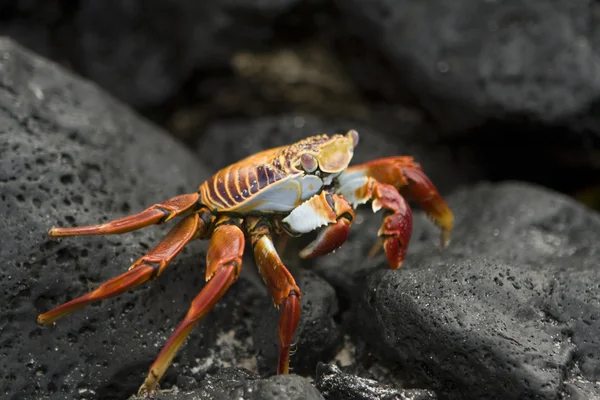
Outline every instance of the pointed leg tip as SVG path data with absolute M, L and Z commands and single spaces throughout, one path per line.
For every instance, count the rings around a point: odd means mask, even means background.
M 64 314 L 58 314 L 60 315 L 51 314 L 51 312 L 49 312 L 44 314 L 40 314 L 37 318 L 37 322 L 39 325 L 49 327 L 47 326 L 52 326 L 60 319 L 66 315 Z
M 55 238 L 60 236 L 60 228 L 54 227 L 52 227 L 47 233 L 47 235 L 51 238 Z
M 159 389 L 158 384 L 153 384 L 150 382 L 148 382 L 148 377 L 145 382 L 139 388 L 137 393 L 137 397 L 144 398 L 154 398 L 156 395 Z
M 440 238 L 440 243 L 441 251 L 445 250 L 448 246 L 450 244 L 451 236 L 451 229 L 443 229 Z

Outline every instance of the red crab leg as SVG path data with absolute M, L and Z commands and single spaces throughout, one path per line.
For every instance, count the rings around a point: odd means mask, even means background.
M 202 317 L 207 314 L 236 280 L 241 268 L 245 241 L 244 234 L 238 226 L 233 224 L 221 224 L 216 227 L 213 233 L 207 254 L 207 284 L 192 302 L 188 312 L 183 320 L 178 326 L 167 341 L 151 367 L 147 376 L 139 391 L 138 396 L 151 395 L 157 390 L 158 383 L 170 365 L 177 352 L 181 348 L 189 334 Z
M 278 255 L 272 240 L 271 230 L 265 221 L 257 218 L 247 218 L 247 228 L 254 251 L 254 257 L 260 272 L 270 292 L 275 306 L 278 307 L 282 306 L 278 330 L 279 334 L 279 353 L 277 374 L 289 374 L 290 349 L 292 340 L 300 318 L 301 308 L 301 292 L 291 274 L 286 268 Z
M 381 183 L 389 184 L 416 201 L 425 212 L 441 230 L 441 248 L 447 247 L 453 226 L 454 218 L 452 212 L 433 184 L 423 171 L 420 164 L 416 163 L 412 157 L 404 157 L 396 156 L 376 160 L 348 168 L 340 180 L 340 188 L 338 192 L 344 194 L 351 203 L 359 203 L 370 200 L 366 192 L 371 188 L 367 184 L 369 177 Z
M 116 296 L 160 275 L 171 261 L 183 248 L 187 243 L 195 237 L 202 234 L 206 229 L 203 221 L 197 213 L 182 220 L 164 237 L 162 241 L 145 255 L 139 259 L 130 267 L 129 271 L 106 282 L 97 289 L 58 307 L 38 317 L 38 323 L 48 325 L 69 314 L 93 302 Z
M 164 223 L 181 214 L 191 209 L 199 201 L 199 193 L 193 193 L 191 194 L 186 194 L 175 197 L 162 203 L 156 204 L 150 207 L 141 213 L 125 217 L 102 224 L 87 226 L 64 228 L 53 228 L 47 233 L 53 237 L 87 235 L 119 234 L 132 231 L 154 224 Z

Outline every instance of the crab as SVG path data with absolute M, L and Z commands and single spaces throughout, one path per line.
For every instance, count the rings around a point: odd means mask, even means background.
M 157 392 L 159 382 L 196 324 L 206 315 L 236 280 L 242 266 L 242 258 L 247 242 L 251 245 L 256 263 L 276 307 L 280 308 L 279 333 L 279 353 L 277 374 L 289 374 L 291 342 L 300 318 L 302 293 L 291 274 L 281 261 L 274 243 L 274 239 L 300 235 L 320 229 L 315 239 L 300 252 L 300 258 L 307 259 L 328 254 L 339 248 L 347 240 L 357 206 L 370 202 L 374 212 L 384 209 L 377 249 L 383 248 L 390 267 L 397 270 L 405 258 L 412 231 L 412 212 L 405 196 L 415 201 L 441 230 L 441 249 L 447 246 L 453 225 L 453 214 L 432 183 L 412 157 L 402 156 L 384 158 L 353 166 L 349 166 L 359 139 L 357 130 L 349 130 L 346 134 L 320 135 L 309 137 L 293 144 L 259 152 L 221 170 L 202 184 L 195 193 L 181 195 L 154 205 L 139 213 L 97 225 L 50 229 L 49 236 L 54 238 L 67 236 L 121 234 L 156 224 L 166 223 L 177 217 L 183 217 L 156 246 L 132 264 L 128 271 L 104 283 L 94 290 L 38 316 L 38 323 L 47 326 L 90 303 L 115 296 L 160 276 L 185 245 L 194 239 L 210 239 L 206 257 L 205 286 L 193 300 L 187 314 L 163 346 L 137 395 L 151 397 Z

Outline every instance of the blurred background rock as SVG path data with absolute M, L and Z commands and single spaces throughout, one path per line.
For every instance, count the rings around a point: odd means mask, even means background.
M 195 150 L 210 154 L 211 132 L 223 132 L 222 120 L 235 120 L 236 126 L 252 125 L 257 117 L 282 118 L 295 114 L 340 122 L 324 122 L 315 128 L 330 126 L 342 130 L 361 124 L 375 130 L 401 154 L 409 154 L 411 146 L 445 152 L 446 166 L 465 175 L 464 182 L 482 178 L 494 181 L 513 179 L 529 181 L 569 194 L 591 207 L 600 208 L 600 2 L 589 0 L 562 2 L 509 0 L 500 2 L 415 1 L 300 0 L 226 1 L 159 0 L 0 0 L 0 33 L 92 80 Z M 211 167 L 216 168 L 255 150 L 256 146 L 219 150 L 225 153 Z M 257 132 L 248 131 L 246 144 Z

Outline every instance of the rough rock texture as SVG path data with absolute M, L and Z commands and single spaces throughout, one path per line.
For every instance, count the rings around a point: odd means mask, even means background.
M 326 399 L 365 400 L 434 400 L 438 398 L 432 391 L 424 390 L 403 390 L 385 386 L 376 381 L 355 376 L 343 372 L 337 367 L 333 365 L 320 364 L 317 369 L 317 374 L 315 384 Z
M 200 382 L 198 389 L 167 392 L 161 392 L 155 400 L 225 400 L 236 399 L 259 400 L 319 400 L 324 398 L 315 387 L 305 378 L 296 375 L 278 376 L 262 379 L 248 371 L 234 368 L 225 368 L 215 374 L 208 375 Z M 132 396 L 132 400 L 141 398 Z
M 0 307 L 0 363 L 4 379 L 0 380 L 0 393 L 6 399 L 77 398 L 124 398 L 136 392 L 161 347 L 185 313 L 192 299 L 204 285 L 204 243 L 192 243 L 156 281 L 104 302 L 92 305 L 56 323 L 55 327 L 46 328 L 36 325 L 37 315 L 82 294 L 122 272 L 164 235 L 171 226 L 155 226 L 125 235 L 48 240 L 46 233 L 50 227 L 102 222 L 139 211 L 154 203 L 193 189 L 209 174 L 183 147 L 109 97 L 95 86 L 69 75 L 55 65 L 4 39 L 0 43 L 0 209 L 4 217 L 0 222 L 0 259 L 4 260 L 4 267 L 0 273 L 0 291 L 6 300 Z M 162 381 L 162 387 L 194 388 L 208 370 L 236 364 L 257 371 L 251 335 L 251 312 L 263 297 L 263 286 L 254 284 L 255 276 L 244 272 L 238 281 L 197 327 Z M 284 387 L 287 381 L 279 380 L 278 387 Z M 252 264 L 248 263 L 244 271 L 252 271 Z M 291 377 L 289 385 L 300 387 Z
M 456 229 L 453 241 L 447 251 L 439 256 L 423 246 L 437 240 L 437 232 L 427 224 L 419 234 L 427 238 L 411 248 L 411 257 L 399 271 L 382 270 L 369 273 L 356 305 L 359 336 L 367 341 L 376 354 L 412 370 L 423 383 L 428 383 L 442 398 L 555 398 L 565 390 L 566 379 L 571 376 L 589 384 L 581 390 L 592 390 L 589 383 L 598 380 L 600 375 L 600 344 L 598 340 L 600 304 L 598 293 L 600 250 L 600 216 L 564 197 L 542 189 L 514 183 L 507 183 L 494 186 L 485 184 L 457 192 L 448 199 L 456 215 Z
M 485 120 L 507 116 L 523 116 L 548 123 L 555 123 L 577 115 L 588 115 L 589 107 L 600 99 L 600 69 L 598 47 L 600 39 L 598 3 L 592 0 L 579 0 L 557 3 L 540 0 L 525 2 L 514 0 L 498 2 L 462 2 L 438 0 L 432 2 L 379 0 L 367 2 L 342 0 L 337 3 L 347 16 L 356 33 L 378 49 L 396 67 L 395 79 L 401 79 L 415 93 L 428 111 L 435 115 L 435 119 L 452 130 L 474 126 Z
M 0 284 L 7 302 L 2 303 L 2 368 L 7 377 L 2 380 L 0 392 L 8 398 L 39 398 L 79 393 L 84 397 L 121 396 L 134 391 L 166 338 L 203 282 L 203 258 L 196 244 L 155 283 L 80 312 L 57 323 L 55 329 L 36 326 L 37 315 L 89 290 L 93 286 L 126 270 L 131 263 L 161 237 L 164 229 L 151 228 L 128 235 L 96 238 L 72 238 L 60 241 L 50 241 L 45 234 L 51 226 L 95 223 L 145 208 L 155 201 L 193 189 L 206 172 L 183 148 L 91 85 L 66 74 L 57 67 L 2 39 L 0 43 L 0 172 L 1 187 L 0 206 L 2 212 L 0 258 L 8 263 L 1 273 Z

